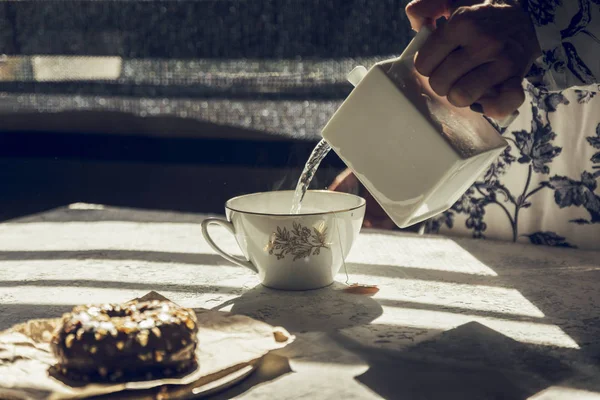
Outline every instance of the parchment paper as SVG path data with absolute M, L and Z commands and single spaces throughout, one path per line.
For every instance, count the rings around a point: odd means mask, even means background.
M 194 382 L 194 387 L 202 386 L 222 377 L 224 372 L 231 373 L 254 363 L 270 351 L 285 346 L 293 341 L 294 337 L 285 330 L 245 316 L 202 309 L 195 309 L 199 324 L 197 356 L 200 367 L 185 376 L 179 378 L 114 384 L 87 384 L 83 386 L 72 386 L 50 374 L 49 370 L 56 362 L 49 345 L 52 333 L 60 323 L 60 318 L 32 320 L 14 326 L 0 333 L 0 399 L 71 399 L 119 392 L 125 390 L 139 390 L 152 388 L 164 385 L 188 385 Z M 139 300 L 168 300 L 156 292 L 151 292 Z

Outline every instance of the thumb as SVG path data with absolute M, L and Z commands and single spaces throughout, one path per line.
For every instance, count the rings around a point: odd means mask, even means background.
M 405 11 L 411 24 L 412 29 L 418 32 L 423 25 L 432 25 L 438 18 L 443 17 L 449 18 L 450 14 L 451 0 L 413 0 L 406 6 Z
M 519 78 L 511 78 L 503 83 L 497 88 L 498 94 L 494 96 L 485 96 L 479 99 L 478 101 L 482 106 L 484 113 L 488 116 L 498 120 L 503 119 L 519 108 L 523 103 L 525 99 L 524 90 L 522 86 L 522 80 Z

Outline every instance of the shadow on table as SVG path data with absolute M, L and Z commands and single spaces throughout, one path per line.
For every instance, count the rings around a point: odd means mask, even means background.
M 230 387 L 217 390 L 211 395 L 202 395 L 201 398 L 214 400 L 229 399 L 247 392 L 253 388 L 277 379 L 287 374 L 292 372 L 287 358 L 269 353 L 261 360 L 257 369 L 246 378 Z M 119 392 L 115 394 L 93 397 L 98 400 L 119 399 L 152 400 L 160 399 L 167 400 L 182 400 L 190 398 L 190 392 L 195 388 L 194 384 L 182 386 L 170 386 L 168 391 L 163 387 L 145 390 L 139 390 L 128 392 Z
M 516 290 L 545 314 L 543 322 L 549 322 L 557 326 L 579 345 L 580 353 L 596 364 L 600 362 L 600 339 L 598 335 L 600 328 L 600 316 L 597 311 L 600 306 L 600 269 L 596 253 L 580 251 L 574 254 L 572 249 L 567 249 L 508 243 L 499 243 L 493 247 L 483 246 L 476 241 L 455 241 L 466 251 L 498 274 L 498 283 Z M 520 249 L 528 249 L 521 253 Z
M 208 397 L 212 400 L 230 399 L 240 395 L 258 386 L 277 379 L 283 376 L 293 372 L 287 358 L 276 354 L 268 353 L 263 359 L 257 369 L 247 378 L 238 384 L 227 390 Z
M 10 328 L 12 325 L 24 322 L 28 320 L 34 319 L 57 318 L 73 309 L 74 305 L 62 304 L 6 304 L 0 303 L 0 316 L 2 317 L 0 320 L 0 331 Z
M 270 289 L 261 285 L 257 286 L 238 297 L 221 304 L 213 309 L 222 309 L 232 304 L 231 312 L 246 315 L 256 319 L 265 321 L 273 325 L 280 325 L 293 332 L 322 331 L 333 331 L 345 328 L 368 324 L 381 315 L 383 311 L 381 305 L 370 297 L 364 295 L 352 294 L 342 291 L 348 286 L 335 282 L 328 287 L 320 289 L 307 291 L 283 291 Z
M 543 353 L 538 346 L 528 345 L 518 342 L 476 322 L 470 322 L 416 345 L 402 352 L 378 349 L 364 346 L 342 334 L 335 335 L 339 344 L 356 353 L 369 363 L 369 370 L 356 379 L 384 398 L 389 399 L 421 398 L 426 399 L 524 399 L 548 387 L 573 375 L 574 371 L 560 359 Z

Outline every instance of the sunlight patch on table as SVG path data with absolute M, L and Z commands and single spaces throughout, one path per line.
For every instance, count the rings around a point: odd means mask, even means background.
M 151 251 L 214 254 L 214 252 L 202 237 L 199 223 L 149 223 L 104 221 L 102 222 L 40 222 L 20 224 L 0 223 L 0 251 L 20 251 L 65 250 L 80 251 L 100 249 L 112 250 Z M 234 236 L 226 232 L 220 232 L 216 227 L 215 232 L 219 243 L 225 250 L 237 249 L 237 255 L 239 251 Z
M 352 263 L 362 263 L 378 265 L 391 265 L 406 268 L 414 268 L 435 270 L 487 276 L 498 276 L 494 271 L 452 240 L 447 238 L 435 237 L 417 237 L 370 233 L 360 235 L 349 255 L 347 262 Z
M 448 330 L 473 321 L 478 322 L 498 332 L 515 340 L 526 343 L 562 347 L 566 348 L 579 349 L 579 345 L 559 327 L 555 325 L 529 322 L 513 321 L 497 318 L 447 312 L 383 306 L 384 311 L 382 315 L 372 322 L 375 324 L 385 324 L 427 329 Z
M 73 204 L 69 204 L 67 208 L 70 210 L 104 210 L 105 206 L 101 204 L 85 203 L 71 203 Z
M 420 280 L 415 279 L 383 278 L 374 278 L 368 275 L 352 274 L 352 279 L 361 282 L 376 283 L 380 290 L 376 295 L 377 299 L 452 307 L 470 310 L 486 311 L 497 313 L 540 318 L 544 318 L 544 313 L 527 299 L 516 289 L 491 286 Z
M 236 266 L 220 265 L 184 264 L 179 263 L 157 262 L 142 260 L 119 260 L 103 259 L 99 255 L 98 259 L 77 258 L 65 260 L 61 259 L 51 260 L 30 260 L 26 259 L 6 261 L 0 261 L 0 281 L 35 281 L 39 276 L 41 280 L 65 280 L 66 285 L 70 282 L 87 282 L 91 285 L 101 285 L 106 281 L 120 282 L 124 287 L 128 283 L 162 286 L 167 285 L 187 286 L 219 284 L 233 280 L 239 285 L 250 280 L 255 281 L 256 275 L 251 271 Z
M 600 400 L 600 393 L 586 390 L 557 386 L 552 386 L 528 398 L 528 400 L 575 400 L 573 399 L 582 400 Z
M 110 288 L 91 288 L 60 286 L 36 287 L 16 286 L 11 288 L 0 287 L 0 309 L 6 305 L 26 305 L 30 304 L 55 306 L 62 305 L 117 303 L 125 302 L 144 295 L 151 291 L 150 289 L 139 289 L 135 290 Z M 201 292 L 183 292 L 164 290 L 156 290 L 163 296 L 185 307 L 196 307 L 209 308 L 240 296 L 233 293 L 216 292 L 208 290 Z

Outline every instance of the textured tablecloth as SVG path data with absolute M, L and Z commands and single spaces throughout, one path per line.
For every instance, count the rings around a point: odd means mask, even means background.
M 270 360 L 246 382 L 217 396 L 221 398 L 276 399 L 364 399 L 387 398 L 412 399 L 600 399 L 600 252 L 561 249 L 477 240 L 421 236 L 364 230 L 347 259 L 348 283 L 376 284 L 381 290 L 373 297 L 344 293 L 345 272 L 339 273 L 338 282 L 328 288 L 306 292 L 284 292 L 263 288 L 251 271 L 232 265 L 213 253 L 202 237 L 199 222 L 206 216 L 121 209 L 79 204 L 0 224 L 0 330 L 25 319 L 56 316 L 80 303 L 123 301 L 155 290 L 184 306 L 209 308 L 245 314 L 286 328 L 298 336 L 296 343 L 271 355 Z M 227 249 L 236 250 L 235 240 L 225 230 L 214 232 Z

